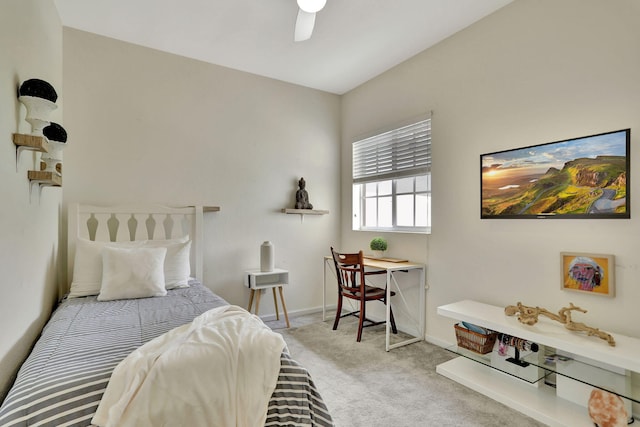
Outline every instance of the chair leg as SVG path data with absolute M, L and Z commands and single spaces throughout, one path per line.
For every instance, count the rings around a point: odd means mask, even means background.
M 331 329 L 336 330 L 338 326 L 338 325 L 341 315 L 343 298 L 341 294 L 339 294 L 335 320 L 334 321 L 333 328 Z
M 363 325 L 365 318 L 365 310 L 366 304 L 365 306 L 365 301 L 361 301 L 360 304 L 359 327 L 358 325 L 357 343 L 361 341 L 363 326 Z

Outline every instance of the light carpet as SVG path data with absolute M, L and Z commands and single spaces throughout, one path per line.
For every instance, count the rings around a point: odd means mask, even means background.
M 385 325 L 365 328 L 361 343 L 356 342 L 356 318 L 343 318 L 337 331 L 331 330 L 332 322 L 318 322 L 294 328 L 278 330 L 284 337 L 292 356 L 309 370 L 333 417 L 336 427 L 445 426 L 501 426 L 536 427 L 545 425 L 436 373 L 436 366 L 456 356 L 441 348 L 426 342 L 415 343 L 385 352 Z

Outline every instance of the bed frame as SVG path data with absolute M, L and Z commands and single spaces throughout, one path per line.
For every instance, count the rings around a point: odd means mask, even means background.
M 139 205 L 105 206 L 85 205 L 75 202 L 68 205 L 68 231 L 67 274 L 69 285 L 73 276 L 76 242 L 78 237 L 96 241 L 110 241 L 117 242 L 139 240 L 159 240 L 180 238 L 188 235 L 192 241 L 191 252 L 191 273 L 198 281 L 203 282 L 203 206 L 171 207 L 155 205 Z
M 166 296 L 155 298 L 140 298 L 133 303 L 128 299 L 99 302 L 95 296 L 66 299 L 57 308 L 19 372 L 15 383 L 0 407 L 0 425 L 40 425 L 44 427 L 66 425 L 88 425 L 95 415 L 114 368 L 136 348 L 177 327 L 186 325 L 196 317 L 213 308 L 229 305 L 227 301 L 212 292 L 201 283 L 192 282 L 191 286 L 169 290 Z M 71 276 L 77 238 L 102 241 L 160 240 L 178 238 L 188 234 L 192 242 L 192 275 L 202 280 L 202 243 L 203 207 L 123 206 L 102 207 L 72 203 L 68 207 L 68 268 Z M 314 421 L 319 426 L 328 427 L 333 426 L 330 415 L 307 370 L 285 352 L 280 355 L 280 370 L 275 390 L 270 399 L 265 425 L 280 425 L 282 419 L 291 420 L 298 425 L 309 425 Z

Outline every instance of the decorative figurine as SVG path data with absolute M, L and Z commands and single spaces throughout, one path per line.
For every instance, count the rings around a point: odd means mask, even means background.
M 49 118 L 53 110 L 57 109 L 56 101 L 58 96 L 54 88 L 48 82 L 38 79 L 30 79 L 23 82 L 18 90 L 18 100 L 26 107 L 26 115 L 25 120 L 31 125 L 32 135 L 43 136 L 43 128 L 51 123 Z
M 621 398 L 614 394 L 604 390 L 598 389 L 593 389 L 590 396 L 588 404 L 588 412 L 592 420 L 597 427 L 626 427 L 628 423 L 628 415 Z
M 62 170 L 62 150 L 66 147 L 67 139 L 67 133 L 63 127 L 55 122 L 51 122 L 49 125 L 43 128 L 43 135 L 47 138 L 49 146 L 49 152 L 42 153 L 41 158 L 41 170 L 50 172 L 54 172 L 61 176 Z
M 309 201 L 308 193 L 305 189 L 306 184 L 304 178 L 301 177 L 298 184 L 299 188 L 296 193 L 296 200 L 295 209 L 313 209 L 313 205 Z
M 539 315 L 543 315 L 564 324 L 566 328 L 572 331 L 585 332 L 590 336 L 596 336 L 608 342 L 609 346 L 615 346 L 615 341 L 612 335 L 596 328 L 591 327 L 579 322 L 573 322 L 571 316 L 571 311 L 578 311 L 586 314 L 587 311 L 570 303 L 570 307 L 563 307 L 556 315 L 543 308 L 525 306 L 519 301 L 516 306 L 510 305 L 505 308 L 505 314 L 509 316 L 517 315 L 519 321 L 524 324 L 529 325 L 534 325 L 538 320 Z

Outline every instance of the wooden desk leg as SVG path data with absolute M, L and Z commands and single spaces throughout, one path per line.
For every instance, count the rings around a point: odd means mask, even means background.
M 287 328 L 291 327 L 290 326 L 290 324 L 287 311 L 285 302 L 283 294 L 283 287 L 281 286 L 277 287 L 279 288 L 280 297 L 282 302 L 283 310 L 286 322 Z M 275 288 L 274 291 L 275 293 Z
M 251 309 L 253 302 L 255 290 L 253 289 L 251 289 L 250 292 L 250 297 L 247 311 L 251 312 Z
M 259 312 L 259 307 L 261 295 L 261 289 L 259 289 L 255 292 L 257 292 L 256 298 L 255 313 L 257 316 Z
M 273 294 L 274 304 L 275 306 L 276 320 L 279 320 L 279 315 L 278 304 L 276 295 L 276 291 L 275 287 L 272 288 Z

